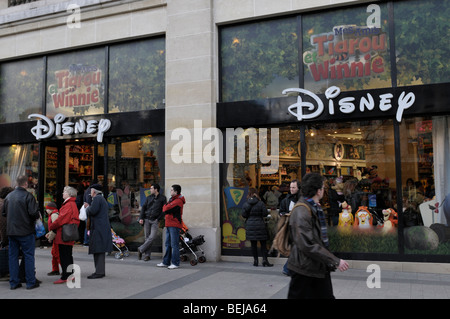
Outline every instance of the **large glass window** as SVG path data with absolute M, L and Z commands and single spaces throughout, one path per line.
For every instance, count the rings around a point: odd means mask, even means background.
M 386 4 L 371 4 L 371 5 L 318 13 L 304 16 L 303 21 L 303 62 L 305 78 L 305 88 L 316 93 L 324 93 L 327 88 L 334 85 L 339 87 L 343 91 L 389 87 L 391 86 L 390 73 L 388 16 Z
M 307 172 L 317 172 L 325 176 L 327 181 L 325 194 L 322 200 L 322 205 L 327 215 L 330 241 L 330 249 L 337 252 L 376 253 L 398 253 L 397 235 L 398 223 L 398 217 L 396 205 L 396 196 L 395 153 L 393 124 L 391 120 L 373 120 L 375 121 L 334 123 L 313 125 L 309 126 L 306 134 L 307 152 L 306 158 L 307 166 Z
M 85 50 L 50 56 L 48 57 L 47 78 L 47 104 L 46 115 L 51 118 L 60 113 L 66 116 L 79 116 L 99 114 L 104 114 L 105 74 L 105 52 L 103 48 L 95 49 Z
M 141 244 L 144 239 L 143 228 L 138 222 L 141 207 L 145 202 L 146 197 L 150 194 L 149 190 L 152 183 L 158 183 L 161 187 L 161 193 L 164 193 L 164 139 L 160 136 L 149 136 L 138 137 L 125 137 L 115 138 L 108 144 L 107 157 L 107 161 L 108 169 L 105 181 L 105 176 L 98 175 L 100 182 L 108 184 L 109 192 L 107 200 L 110 205 L 110 217 L 111 225 L 115 232 L 124 239 L 129 247 L 135 248 Z M 106 154 L 104 146 L 100 146 L 98 151 L 99 155 L 99 172 L 104 171 L 104 163 Z M 161 250 L 161 233 L 154 245 Z
M 26 121 L 29 114 L 36 113 L 41 114 L 43 98 L 42 94 L 43 86 L 44 63 L 42 58 L 30 59 L 0 64 L 0 123 Z
M 222 93 L 221 102 L 249 100 L 271 97 L 280 97 L 284 89 L 292 87 L 298 87 L 298 64 L 299 60 L 298 49 L 299 36 L 297 32 L 296 18 L 260 22 L 224 28 L 221 32 L 221 88 Z
M 110 46 L 109 79 L 109 112 L 137 111 L 164 108 L 165 104 L 165 38 L 146 40 Z
M 227 147 L 227 155 L 230 154 L 230 147 L 234 150 L 232 160 L 228 157 L 224 165 L 223 206 L 222 222 L 223 250 L 225 254 L 249 250 L 251 243 L 246 238 L 245 221 L 242 215 L 242 208 L 247 199 L 249 188 L 255 188 L 259 197 L 264 203 L 268 211 L 265 219 L 269 238 L 267 244 L 269 249 L 276 231 L 276 227 L 279 217 L 280 201 L 288 194 L 291 181 L 301 179 L 300 160 L 300 130 L 293 126 L 284 128 L 258 129 L 250 128 L 245 130 L 238 128 L 234 130 L 232 135 L 228 129 L 226 133 Z M 271 155 L 270 161 L 261 153 L 267 150 L 267 155 Z
M 405 241 L 405 252 L 415 254 L 450 254 L 450 243 L 447 236 L 447 226 L 450 215 L 449 205 L 445 203 L 450 199 L 450 195 L 446 200 L 445 198 L 450 192 L 450 183 L 448 179 L 450 175 L 448 135 L 449 130 L 448 117 L 422 117 L 404 120 L 400 127 L 402 154 L 402 179 L 403 221 Z
M 438 0 L 416 0 L 414 1 L 395 1 L 394 3 L 397 69 L 397 82 L 399 86 L 410 85 L 414 85 L 450 82 L 450 47 L 449 43 L 450 33 L 450 2 Z

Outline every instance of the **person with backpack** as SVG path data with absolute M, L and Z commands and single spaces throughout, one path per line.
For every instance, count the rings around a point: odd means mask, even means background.
M 328 242 L 327 227 L 324 213 L 319 202 L 322 198 L 324 194 L 324 177 L 317 173 L 310 173 L 305 175 L 302 181 L 302 196 L 291 212 L 289 222 L 292 241 L 292 246 L 288 261 L 288 268 L 291 273 L 291 278 L 288 295 L 288 299 L 308 299 L 312 298 L 321 299 L 334 299 L 330 271 L 334 271 L 336 268 L 342 271 L 348 270 L 349 266 L 347 262 L 333 255 L 328 249 L 329 244 Z

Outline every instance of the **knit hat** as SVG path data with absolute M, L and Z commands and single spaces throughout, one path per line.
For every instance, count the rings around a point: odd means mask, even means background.
M 57 207 L 56 203 L 52 202 L 50 202 L 44 207 L 47 209 L 52 209 L 50 210 L 57 209 Z

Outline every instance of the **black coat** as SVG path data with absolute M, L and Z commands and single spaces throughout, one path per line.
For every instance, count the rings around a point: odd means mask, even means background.
M 17 187 L 15 190 L 8 194 L 4 201 L 3 210 L 2 215 L 7 218 L 7 236 L 26 236 L 35 233 L 35 222 L 40 216 L 38 205 L 32 194 L 22 187 Z
M 244 203 L 243 208 L 242 215 L 246 220 L 246 240 L 268 240 L 268 235 L 264 218 L 269 214 L 264 203 L 255 197 L 253 197 L 248 199 L 246 203 Z
M 90 229 L 89 250 L 89 254 L 111 252 L 113 249 L 111 228 L 109 220 L 108 211 L 109 210 L 107 201 L 105 199 L 102 194 L 97 194 L 92 200 L 91 205 L 86 208 L 87 215 L 90 220 Z

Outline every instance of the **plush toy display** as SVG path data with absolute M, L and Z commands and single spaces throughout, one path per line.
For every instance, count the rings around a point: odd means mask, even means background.
M 353 225 L 356 228 L 363 229 L 367 229 L 372 227 L 373 223 L 373 219 L 371 214 L 366 206 L 360 206 L 358 210 L 355 214 L 355 221 Z
M 338 227 L 345 227 L 352 226 L 354 221 L 354 218 L 351 212 L 352 211 L 351 206 L 346 203 L 348 202 L 343 202 L 342 205 L 343 210 L 342 211 L 339 215 Z

